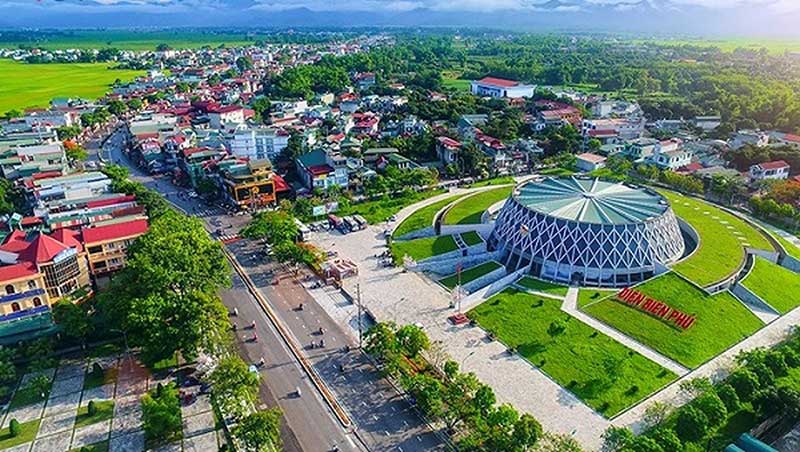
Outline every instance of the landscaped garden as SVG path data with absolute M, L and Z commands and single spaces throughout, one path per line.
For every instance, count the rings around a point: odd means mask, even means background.
M 568 287 L 562 285 L 549 282 L 527 276 L 517 280 L 516 284 L 523 287 L 534 291 L 548 294 L 563 297 L 567 295 Z
M 462 285 L 466 284 L 494 271 L 501 267 L 501 264 L 494 261 L 489 261 L 462 271 L 460 281 Z M 454 289 L 459 283 L 459 278 L 457 273 L 439 280 L 440 283 L 449 289 Z
M 800 275 L 760 257 L 756 257 L 754 265 L 749 274 L 741 281 L 742 285 L 758 296 L 783 315 L 800 305 Z
M 391 216 L 396 214 L 405 207 L 443 193 L 440 189 L 415 192 L 411 190 L 401 193 L 395 194 L 391 196 L 387 195 L 377 199 L 349 205 L 350 206 L 340 206 L 340 210 L 336 214 L 340 216 L 344 216 L 358 214 L 362 216 L 371 224 L 376 224 L 388 220 Z
M 434 218 L 437 212 L 463 195 L 455 195 L 444 199 L 419 209 L 409 216 L 398 226 L 394 232 L 393 237 L 400 237 L 411 232 L 433 226 Z
M 473 309 L 468 315 L 506 345 L 514 349 L 560 384 L 571 391 L 590 406 L 607 416 L 612 416 L 630 406 L 675 379 L 676 375 L 560 310 L 561 301 L 533 295 L 510 287 Z
M 401 265 L 403 258 L 407 255 L 416 261 L 457 250 L 458 246 L 452 236 L 451 235 L 439 236 L 429 237 L 405 241 L 393 241 L 391 245 L 392 254 L 396 264 Z
M 711 296 L 671 271 L 634 288 L 640 292 L 679 311 L 694 316 L 697 320 L 688 328 L 683 330 L 650 314 L 610 297 L 597 302 L 591 302 L 582 308 L 587 313 L 689 368 L 694 368 L 760 329 L 764 324 L 728 291 Z
M 615 289 L 582 288 L 579 291 L 577 304 L 580 309 L 587 305 L 597 302 L 610 296 L 619 291 Z
M 773 237 L 781 244 L 788 255 L 793 257 L 796 259 L 800 260 L 800 248 L 796 245 L 788 240 L 773 232 L 771 232 L 772 237 Z
M 476 194 L 465 197 L 452 206 L 445 216 L 444 223 L 449 225 L 460 224 L 479 224 L 483 214 L 489 207 L 507 198 L 513 189 L 513 187 L 505 186 L 480 192 Z
M 484 241 L 477 232 L 473 231 L 469 231 L 461 234 L 461 238 L 467 246 L 472 246 L 477 245 L 484 242 Z
M 658 191 L 669 200 L 675 214 L 691 225 L 701 238 L 698 247 L 693 254 L 683 261 L 673 266 L 672 269 L 701 286 L 706 286 L 719 281 L 735 273 L 745 260 L 745 246 L 767 250 L 773 249 L 768 240 L 760 232 L 740 218 L 703 201 L 665 190 Z

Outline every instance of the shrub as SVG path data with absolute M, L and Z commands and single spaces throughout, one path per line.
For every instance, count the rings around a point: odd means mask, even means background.
M 676 421 L 676 432 L 678 437 L 684 441 L 697 441 L 703 438 L 706 433 L 708 426 L 708 418 L 703 412 L 693 406 L 687 406 L 679 412 Z
M 680 440 L 673 430 L 665 427 L 659 427 L 648 433 L 649 436 L 654 439 L 657 444 L 665 451 L 678 451 L 683 450 L 683 446 Z
M 794 368 L 800 366 L 800 355 L 794 350 L 786 346 L 782 351 L 785 363 L 790 367 Z
M 9 432 L 12 438 L 13 437 L 17 437 L 20 433 L 20 425 L 17 419 L 12 419 L 9 424 Z
M 173 384 L 169 384 L 147 394 L 142 397 L 142 412 L 143 426 L 148 440 L 157 443 L 163 443 L 180 437 L 182 426 L 180 403 L 177 390 Z
M 633 385 L 624 393 L 627 395 L 633 395 L 637 393 L 640 389 L 637 385 Z
M 733 412 L 737 410 L 740 406 L 740 400 L 737 394 L 735 389 L 729 383 L 725 383 L 716 388 L 717 395 L 724 404 L 729 412 Z
M 758 379 L 759 383 L 761 387 L 766 387 L 774 385 L 775 380 L 775 376 L 773 372 L 765 363 L 761 362 L 756 362 L 747 365 L 747 368 L 755 374 Z
M 87 412 L 89 416 L 95 416 L 97 412 L 97 408 L 94 400 L 90 400 L 87 407 Z
M 566 329 L 566 324 L 563 320 L 559 319 L 550 323 L 547 332 L 550 336 L 554 337 L 559 335 L 563 333 Z
M 702 411 L 708 419 L 709 424 L 712 426 L 719 426 L 727 417 L 728 410 L 725 405 L 717 394 L 713 392 L 708 392 L 694 401 L 695 406 Z
M 788 374 L 788 366 L 785 360 L 784 356 L 781 352 L 773 350 L 767 353 L 764 363 L 772 372 L 776 376 L 784 376 Z

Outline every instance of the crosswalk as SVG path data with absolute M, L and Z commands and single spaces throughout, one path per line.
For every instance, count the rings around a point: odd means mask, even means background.
M 218 240 L 224 244 L 227 244 L 236 242 L 242 239 L 241 238 L 238 234 L 223 234 L 218 236 Z
M 223 213 L 221 210 L 217 209 L 202 209 L 204 210 L 196 211 L 194 214 L 199 217 L 207 217 L 219 215 Z

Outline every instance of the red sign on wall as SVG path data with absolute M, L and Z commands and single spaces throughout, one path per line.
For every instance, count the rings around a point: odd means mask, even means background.
M 616 298 L 635 308 L 648 313 L 669 323 L 683 330 L 690 328 L 695 323 L 696 316 L 684 313 L 662 302 L 656 300 L 634 289 L 626 288 L 616 295 Z

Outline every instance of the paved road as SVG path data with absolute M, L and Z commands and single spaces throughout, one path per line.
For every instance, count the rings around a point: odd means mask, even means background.
M 279 406 L 284 414 L 285 426 L 282 430 L 282 438 L 287 450 L 314 452 L 331 451 L 335 445 L 342 451 L 360 451 L 365 449 L 339 423 L 328 406 L 321 398 L 262 311 L 238 277 L 234 275 L 234 288 L 220 292 L 223 302 L 231 311 L 235 306 L 239 311 L 240 318 L 233 321 L 237 323 L 256 321 L 256 332 L 259 338 L 257 343 L 239 341 L 239 345 L 245 359 L 255 363 L 263 356 L 266 362 L 261 392 L 261 400 L 269 406 Z M 178 189 L 165 180 L 159 180 L 143 173 L 130 164 L 120 150 L 121 140 L 113 136 L 107 144 L 112 160 L 128 166 L 132 178 L 168 196 L 170 200 L 189 212 L 213 210 L 208 207 L 200 207 L 191 199 L 177 197 Z M 297 388 L 301 389 L 301 397 L 293 397 L 288 394 Z M 245 332 L 240 328 L 239 337 L 252 337 L 251 332 Z M 242 217 L 233 217 L 234 222 L 241 223 L 248 221 Z
M 420 419 L 406 400 L 399 396 L 386 380 L 380 377 L 363 354 L 356 350 L 356 345 L 338 322 L 332 319 L 308 293 L 302 283 L 313 276 L 308 272 L 301 272 L 296 278 L 294 273 L 285 271 L 277 264 L 267 261 L 259 256 L 257 243 L 249 241 L 240 241 L 228 246 L 256 286 L 270 302 L 283 323 L 292 333 L 302 347 L 318 373 L 336 394 L 339 401 L 348 411 L 358 427 L 361 436 L 372 450 L 381 451 L 396 450 L 405 451 L 442 450 L 441 441 Z M 325 342 L 324 347 L 319 346 L 321 339 Z M 350 351 L 345 350 L 345 346 L 350 346 Z M 303 310 L 298 308 L 302 302 Z
M 306 346 L 323 339 L 327 342 L 324 348 L 306 348 L 305 353 L 318 373 L 353 419 L 358 428 L 359 436 L 372 451 L 424 451 L 444 449 L 441 441 L 387 382 L 376 373 L 363 355 L 355 351 L 347 352 L 343 349 L 350 339 L 342 329 L 290 275 L 279 273 L 275 266 L 253 259 L 256 251 L 252 242 L 241 241 L 227 246 L 294 336 L 297 343 Z M 223 302 L 231 309 L 237 306 L 243 325 L 255 319 L 259 343 L 239 342 L 243 356 L 256 363 L 263 355 L 268 367 L 266 383 L 262 387 L 262 400 L 271 406 L 277 403 L 284 411 L 288 428 L 282 433 L 286 445 L 298 442 L 307 451 L 327 450 L 335 445 L 341 450 L 350 450 L 360 444 L 335 421 L 332 412 L 314 389 L 252 296 L 244 290 L 241 279 L 236 274 L 233 289 L 222 293 Z M 229 216 L 219 207 L 204 205 L 198 200 L 179 195 L 182 191 L 164 179 L 159 180 L 140 171 L 129 162 L 120 151 L 124 141 L 116 134 L 106 143 L 106 158 L 129 166 L 131 178 L 163 194 L 172 202 L 189 212 L 204 219 L 210 231 L 222 229 L 226 235 L 233 235 L 250 219 L 245 216 Z M 299 399 L 285 397 L 298 381 L 309 387 L 300 389 L 304 396 Z M 289 280 L 274 287 L 271 284 L 273 273 Z M 294 310 L 301 302 L 309 308 L 302 311 Z M 313 333 L 321 326 L 325 330 L 322 336 Z M 274 350 L 275 341 L 280 342 L 281 351 Z M 287 367 L 291 372 L 275 371 Z M 322 415 L 323 419 L 315 418 L 312 413 Z

